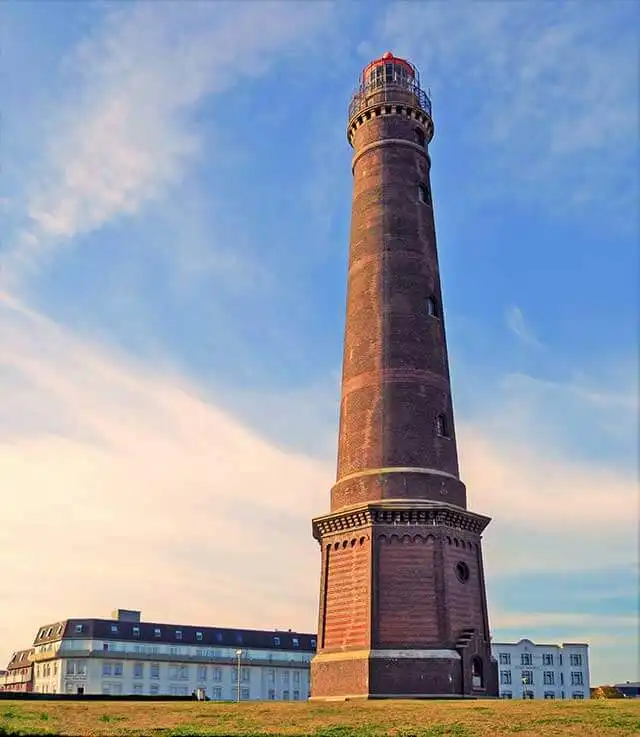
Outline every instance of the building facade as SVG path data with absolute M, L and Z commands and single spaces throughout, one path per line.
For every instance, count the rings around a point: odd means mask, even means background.
M 498 663 L 499 675 L 499 693 L 501 698 L 511 699 L 590 699 L 589 651 L 586 643 L 565 643 L 558 645 L 534 644 L 531 640 L 523 639 L 516 643 L 492 643 L 492 652 Z
M 33 691 L 33 664 L 32 660 L 33 654 L 33 649 L 27 649 L 14 652 L 7 666 L 6 671 L 2 671 L 3 675 L 0 676 L 0 691 L 6 691 L 27 693 Z
M 306 700 L 309 695 L 309 663 L 316 644 L 316 635 L 286 631 L 262 631 L 164 624 L 140 621 L 140 612 L 120 610 L 109 619 L 70 619 L 45 625 L 38 630 L 30 656 L 33 675 L 33 691 L 40 693 L 127 695 L 163 695 L 188 696 L 196 692 L 215 700 Z
M 448 358 L 431 189 L 429 144 L 434 132 L 430 101 L 412 64 L 387 52 L 364 69 L 349 108 L 347 135 L 352 148 L 353 192 L 336 484 L 332 487 L 330 513 L 313 520 L 313 533 L 321 548 L 318 651 L 311 664 L 312 699 L 498 696 L 497 667 L 491 655 L 481 536 L 490 519 L 467 510 L 466 489 L 459 473 Z

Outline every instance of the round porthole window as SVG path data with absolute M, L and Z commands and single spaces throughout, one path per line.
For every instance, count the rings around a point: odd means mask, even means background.
M 468 565 L 461 561 L 456 564 L 455 569 L 456 575 L 459 581 L 464 583 L 468 581 L 470 574 Z

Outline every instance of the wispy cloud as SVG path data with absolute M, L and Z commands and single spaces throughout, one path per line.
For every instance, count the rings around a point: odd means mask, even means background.
M 112 220 L 139 212 L 146 204 L 166 194 L 171 187 L 178 184 L 201 149 L 200 135 L 190 116 L 204 99 L 227 90 L 245 78 L 258 77 L 270 68 L 275 56 L 325 23 L 332 7 L 326 3 L 224 3 L 191 2 L 183 4 L 137 3 L 108 7 L 101 25 L 66 58 L 62 74 L 73 91 L 64 97 L 60 109 L 55 110 L 37 184 L 28 187 L 28 208 L 32 225 L 17 238 L 5 261 L 5 279 L 15 281 L 24 272 L 35 268 L 48 252 Z
M 13 299 L 0 301 L 0 340 L 4 348 L 0 370 L 0 474 L 10 506 L 4 508 L 0 550 L 0 579 L 13 582 L 0 593 L 0 605 L 11 614 L 3 619 L 0 641 L 5 651 L 31 638 L 36 616 L 52 619 L 75 614 L 101 615 L 117 604 L 140 606 L 148 617 L 179 621 L 232 623 L 236 625 L 314 627 L 319 553 L 310 533 L 310 517 L 328 510 L 328 491 L 334 477 L 334 463 L 286 449 L 290 444 L 272 442 L 237 420 L 232 402 L 219 400 L 168 365 L 151 367 L 71 333 Z M 471 508 L 495 516 L 486 536 L 487 570 L 490 579 L 513 570 L 572 568 L 626 560 L 633 552 L 636 479 L 610 469 L 547 460 L 543 441 L 533 435 L 529 446 L 516 446 L 493 428 L 462 421 L 459 433 Z M 279 425 L 321 437 L 335 429 L 331 410 L 314 411 L 314 403 L 324 406 L 334 399 L 312 387 L 307 396 L 272 398 L 265 411 L 279 412 Z M 140 584 L 156 578 L 162 569 L 163 590 Z M 536 539 L 536 556 L 521 541 Z M 254 608 L 256 590 L 260 592 L 261 608 Z M 29 546 L 22 545 L 28 529 Z
M 396 3 L 386 14 L 379 33 L 398 50 L 419 64 L 437 99 L 461 91 L 466 97 L 457 104 L 464 112 L 464 125 L 474 148 L 485 149 L 489 157 L 479 168 L 496 183 L 479 193 L 486 196 L 503 182 L 518 181 L 509 194 L 541 202 L 558 212 L 581 210 L 595 202 L 620 218 L 616 227 L 637 227 L 629 218 L 637 203 L 638 53 L 635 29 L 640 19 L 639 6 L 624 2 L 580 6 L 569 3 L 458 3 Z
M 532 347 L 537 348 L 543 347 L 532 331 L 526 323 L 521 309 L 515 305 L 507 309 L 506 320 L 508 328 L 525 344 Z

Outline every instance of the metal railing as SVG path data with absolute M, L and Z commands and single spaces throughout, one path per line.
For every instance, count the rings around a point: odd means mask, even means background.
M 415 97 L 415 104 L 431 117 L 432 107 L 430 98 L 424 90 L 417 84 L 404 84 L 380 82 L 381 83 L 372 83 L 362 87 L 355 92 L 350 102 L 348 115 L 350 119 L 369 106 L 388 103 L 400 103 L 405 102 L 404 96 L 408 95 Z

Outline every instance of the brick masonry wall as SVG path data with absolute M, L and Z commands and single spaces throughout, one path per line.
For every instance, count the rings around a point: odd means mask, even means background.
M 369 642 L 371 589 L 370 576 L 370 536 L 366 535 L 337 539 L 325 544 L 326 590 L 324 599 L 322 647 L 326 652 L 350 648 L 367 648 Z
M 386 498 L 376 479 L 340 485 L 340 478 L 367 469 L 397 466 L 435 469 L 449 475 L 429 481 L 412 477 L 409 489 L 406 480 L 390 481 L 392 494 L 409 498 L 446 498 L 451 503 L 466 505 L 465 489 L 458 478 L 458 465 L 441 292 L 432 206 L 418 199 L 418 184 L 424 184 L 430 192 L 428 155 L 425 148 L 392 144 L 367 150 L 355 162 L 343 372 L 338 461 L 338 488 L 332 496 L 332 510 L 368 499 Z M 417 121 L 398 115 L 386 115 L 369 120 L 357 129 L 353 138 L 356 155 L 367 146 L 385 139 L 399 139 L 414 144 Z M 440 437 L 435 429 L 438 415 L 446 416 L 448 437 Z M 437 316 L 427 314 L 427 299 L 435 299 Z
M 438 617 L 436 587 L 436 563 L 434 553 L 434 536 L 430 534 L 397 534 L 389 532 L 376 535 L 376 562 L 375 589 L 376 593 L 375 648 L 420 648 L 438 642 Z
M 458 537 L 453 533 L 446 535 L 443 544 L 443 556 L 445 579 L 445 589 L 444 594 L 447 605 L 447 611 L 449 639 L 454 642 L 458 633 L 464 628 L 471 627 L 481 634 L 487 631 L 486 613 L 483 606 L 482 583 L 478 558 L 479 554 L 479 548 L 478 541 L 465 540 Z M 456 566 L 459 562 L 465 562 L 469 569 L 469 579 L 465 582 L 461 582 L 456 575 Z

